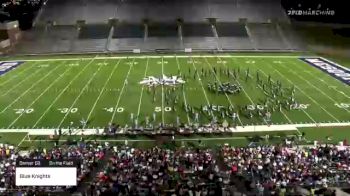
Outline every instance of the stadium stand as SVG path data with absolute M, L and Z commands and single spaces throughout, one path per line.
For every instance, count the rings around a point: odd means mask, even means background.
M 247 49 L 249 50 L 253 50 L 254 48 L 249 38 L 245 28 L 245 24 L 239 23 L 216 23 L 216 25 L 215 26 L 218 34 L 220 47 L 224 50 L 235 50 L 235 49 L 239 50 L 243 50 Z
M 108 47 L 110 51 L 130 51 L 134 49 L 139 49 L 143 48 L 145 32 L 144 31 L 145 26 L 141 24 L 135 24 L 119 23 L 111 28 L 113 28 L 113 34 Z
M 90 0 L 80 0 L 76 1 L 62 0 L 49 0 L 44 8 L 38 20 L 39 23 L 46 23 L 46 21 L 56 21 L 57 24 L 74 24 L 78 20 L 84 20 L 88 23 L 98 23 L 105 22 L 110 18 L 117 18 L 121 20 L 136 23 L 146 18 L 156 21 L 163 22 L 171 22 L 178 18 L 182 18 L 186 21 L 191 22 L 204 22 L 206 18 L 217 18 L 221 21 L 228 22 L 237 21 L 241 18 L 246 18 L 250 21 L 259 22 L 266 22 L 267 20 L 277 18 L 283 21 L 288 21 L 288 18 L 280 5 L 273 1 L 243 0 L 226 1 L 228 0 L 211 0 L 202 2 L 196 1 L 187 1 L 183 0 L 177 1 L 152 1 L 152 3 L 143 1 L 118 1 L 100 0 L 96 1 Z
M 16 51 L 20 53 L 41 53 L 48 52 L 52 51 L 52 46 L 50 42 L 45 40 L 49 39 L 48 38 L 47 32 L 47 27 L 46 25 L 44 26 L 39 26 L 35 27 L 28 31 L 23 32 L 22 35 L 22 39 L 18 45 L 16 47 Z
M 350 150 L 346 143 L 342 146 L 334 145 L 298 146 L 291 142 L 286 142 L 278 146 L 259 146 L 235 147 L 227 144 L 210 149 L 205 147 L 197 148 L 181 146 L 170 149 L 171 141 L 167 147 L 137 148 L 125 145 L 114 146 L 107 142 L 101 143 L 95 141 L 87 142 L 82 140 L 60 144 L 52 149 L 40 148 L 34 148 L 28 151 L 19 151 L 13 146 L 6 144 L 0 144 L 0 166 L 2 170 L 0 174 L 0 193 L 4 195 L 12 193 L 24 193 L 33 194 L 41 192 L 61 193 L 66 192 L 72 193 L 79 191 L 87 195 L 109 195 L 113 194 L 134 195 L 164 194 L 189 195 L 279 195 L 301 195 L 302 192 L 306 194 L 313 192 L 317 194 L 335 193 L 333 189 L 327 189 L 333 186 L 346 187 L 349 182 L 348 161 Z M 75 159 L 79 161 L 79 165 L 77 174 L 78 180 L 78 187 L 19 187 L 15 187 L 15 161 L 20 158 L 45 159 L 53 160 L 58 159 Z
M 288 47 L 281 37 L 277 30 L 276 25 L 271 23 L 250 23 L 246 25 L 247 29 L 247 31 L 250 35 L 250 37 L 256 49 L 269 50 L 288 49 Z
M 152 3 L 138 0 L 124 1 L 118 1 L 100 0 L 96 1 L 88 0 L 69 1 L 50 0 L 45 3 L 35 21 L 35 28 L 23 33 L 25 38 L 16 51 L 20 53 L 61 52 L 80 52 L 131 51 L 138 48 L 142 51 L 167 50 L 182 50 L 189 48 L 196 50 L 280 50 L 301 49 L 294 32 L 289 31 L 289 19 L 280 4 L 269 0 L 264 1 L 252 0 L 236 0 L 232 1 L 224 0 L 210 0 L 203 2 L 191 0 L 167 1 L 157 0 Z M 85 25 L 81 26 L 76 33 L 70 33 L 70 45 L 66 38 L 61 39 L 54 31 L 59 28 L 72 27 L 77 25 L 78 21 L 84 21 Z M 49 45 L 45 46 L 38 43 L 38 39 L 44 39 L 41 33 L 48 33 L 44 30 L 37 33 L 37 28 L 46 27 L 48 22 L 54 24 L 49 29 L 55 38 L 45 40 Z M 208 19 L 213 19 L 219 21 L 213 28 L 208 23 Z M 118 22 L 111 27 L 106 24 L 109 19 L 114 19 Z M 177 28 L 175 24 L 176 19 L 186 21 Z M 29 50 L 31 42 L 35 42 L 39 47 Z M 146 28 L 141 21 L 152 21 Z M 32 34 L 36 36 L 35 40 L 26 38 Z M 277 21 L 283 25 L 276 25 Z M 172 28 L 172 32 L 167 30 Z
M 196 50 L 209 49 L 217 49 L 218 47 L 217 39 L 215 36 L 211 25 L 207 23 L 185 23 L 181 25 L 184 47 L 187 48 L 191 48 Z
M 181 47 L 178 30 L 178 26 L 174 23 L 175 24 L 162 24 L 152 23 L 148 25 L 147 26 L 147 35 L 146 42 L 147 50 L 169 50 L 167 49 L 174 50 L 179 50 Z
M 79 28 L 78 29 L 78 38 L 73 41 L 72 51 L 75 52 L 94 52 L 98 51 L 102 52 L 106 50 L 107 45 L 107 41 L 110 31 L 110 26 L 106 24 L 98 24 L 96 25 L 83 25 Z
M 285 42 L 290 49 L 298 50 L 302 50 L 306 46 L 302 43 L 304 42 L 301 37 L 302 36 L 298 36 L 298 34 L 294 27 L 292 25 L 285 23 L 277 23 L 277 29 L 280 33 L 281 37 L 285 39 Z
M 111 27 L 109 25 L 97 24 L 95 25 L 83 25 L 79 30 L 79 39 L 104 39 L 108 38 L 110 30 Z

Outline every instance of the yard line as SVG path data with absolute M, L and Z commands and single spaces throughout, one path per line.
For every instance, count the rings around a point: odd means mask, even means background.
M 162 86 L 162 126 L 164 126 L 164 84 L 160 86 Z M 163 60 L 164 60 L 162 56 L 162 77 L 164 76 L 164 61 Z
M 254 101 L 252 99 L 249 95 L 245 90 L 238 80 L 239 79 L 235 79 L 236 81 L 239 85 L 240 86 L 241 86 L 244 93 L 251 103 L 251 104 L 255 105 Z M 223 60 L 219 57 L 218 57 L 221 62 Z M 226 65 L 225 63 L 225 67 L 228 67 Z
M 187 102 L 185 94 L 184 88 L 182 88 L 183 99 L 186 106 L 187 106 Z M 178 71 L 180 71 L 180 74 L 181 72 L 178 59 L 176 56 L 177 68 L 178 66 Z M 191 124 L 190 118 L 188 113 L 186 112 L 188 123 L 190 126 Z
M 142 100 L 144 89 L 144 85 L 142 85 L 142 87 L 139 101 L 137 114 L 136 119 L 137 117 L 137 122 L 139 121 L 139 117 L 140 113 Z M 149 58 L 147 58 L 146 66 L 144 74 L 144 77 L 146 77 L 147 72 L 149 64 Z
M 315 123 L 316 123 L 316 122 L 311 116 L 305 109 L 301 109 L 310 119 L 311 120 Z M 259 69 L 259 71 L 261 71 L 265 76 L 266 78 L 268 76 L 264 71 Z M 270 79 L 273 81 L 275 80 Z M 285 115 L 286 117 L 288 116 L 286 115 Z M 254 66 L 256 67 L 255 64 Z
M 113 122 L 116 112 L 117 108 L 118 108 L 121 97 L 124 91 L 124 89 L 126 85 L 130 72 L 134 64 L 135 58 L 133 58 L 133 60 L 130 66 L 129 65 L 129 69 L 126 77 L 124 81 L 123 86 L 120 93 L 119 94 L 119 95 L 116 105 L 114 109 L 113 114 L 111 118 L 110 122 Z
M 239 84 L 237 85 L 241 86 L 241 88 L 244 93 L 251 103 L 251 104 L 256 105 L 252 99 L 241 84 L 237 78 L 235 78 L 235 81 Z M 265 119 L 264 117 L 263 119 L 266 124 L 268 124 Z M 219 57 L 218 57 L 221 62 L 223 60 Z M 225 67 L 228 67 L 226 65 L 225 63 Z
M 307 73 L 311 76 L 320 81 L 323 83 L 328 86 L 329 84 L 325 81 L 324 80 L 319 78 L 320 77 L 317 77 L 309 71 L 305 72 Z M 350 96 L 345 93 L 342 91 L 340 91 L 333 87 L 334 88 L 330 88 L 332 89 L 340 94 L 341 94 L 345 97 L 349 99 L 350 99 Z M 299 64 L 298 64 L 293 61 L 294 62 L 290 62 L 292 63 L 297 67 L 299 67 Z M 344 83 L 342 81 L 341 84 L 345 85 L 347 87 L 349 86 Z M 301 70 L 302 70 L 301 66 L 300 69 Z M 328 77 L 327 75 L 324 76 Z M 322 73 L 324 72 L 319 72 Z
M 72 111 L 71 110 L 79 99 L 83 93 L 88 87 L 89 85 L 92 81 L 103 66 L 104 65 L 99 65 L 99 66 L 97 70 L 88 81 L 78 95 L 75 99 L 72 104 L 68 110 L 65 114 L 58 126 L 58 128 L 61 128 L 61 126 L 66 118 L 70 112 L 68 111 Z
M 222 84 L 222 83 L 217 76 L 215 72 L 214 72 L 212 67 L 208 61 L 209 60 L 205 57 L 204 56 L 205 61 L 209 66 L 216 79 L 221 86 Z M 224 93 L 226 97 L 229 102 L 230 106 L 233 108 L 235 108 L 230 99 L 225 91 L 224 92 Z M 243 126 L 243 124 L 239 116 L 240 115 L 236 115 L 238 116 L 238 119 L 241 125 Z
M 43 69 L 41 68 L 38 69 L 27 76 L 20 82 L 13 86 L 7 91 L 3 94 L 2 93 L 1 97 L 7 96 L 6 95 L 14 89 L 15 89 L 19 86 L 24 82 L 33 76 L 37 73 Z
M 338 104 L 338 102 L 328 95 L 323 91 L 317 87 L 315 86 L 303 77 L 302 77 L 298 74 L 292 70 L 291 71 L 292 73 L 298 77 L 303 80 L 315 89 L 321 93 L 326 97 L 332 101 L 336 104 Z M 349 110 L 345 108 L 341 108 L 347 111 L 349 114 Z
M 1 83 L 0 86 L 3 86 L 12 80 L 16 78 L 24 72 L 32 68 L 35 64 L 35 63 L 32 65 L 27 65 L 27 67 L 19 72 L 19 73 L 14 74 L 8 79 Z M 12 69 L 10 72 L 13 71 Z
M 101 96 L 105 90 L 105 88 L 112 77 L 112 76 L 117 68 L 118 68 L 119 64 L 121 60 L 120 58 L 117 63 L 114 67 L 112 71 L 111 72 L 111 73 L 108 78 L 104 84 L 102 89 L 99 94 L 96 100 L 93 105 L 93 106 L 90 111 L 86 119 L 87 121 L 88 122 L 91 116 L 91 115 L 95 108 Z M 85 129 L 86 123 L 85 123 L 83 127 L 83 129 Z
M 29 108 L 37 102 L 40 98 L 41 97 L 57 82 L 63 77 L 66 73 L 67 72 L 71 70 L 71 68 L 66 69 L 58 78 L 56 78 L 40 95 L 30 104 L 30 105 L 25 108 Z M 20 114 L 8 127 L 8 129 L 14 124 L 15 124 L 20 117 L 24 114 L 24 112 Z
M 95 59 L 93 58 L 92 60 L 87 63 L 83 69 L 81 69 L 81 71 L 76 75 L 75 76 L 66 86 L 55 99 L 51 104 L 40 117 L 33 126 L 32 128 L 34 128 L 41 120 L 51 108 L 56 102 L 63 94 L 73 82 L 74 81 L 80 76 L 83 72 Z
M 62 66 L 60 65 L 58 66 L 57 66 L 46 74 L 46 75 L 34 83 L 25 91 L 12 102 L 7 106 L 0 112 L 2 114 L 4 112 L 10 107 L 14 104 L 21 98 L 25 95 L 34 87 L 43 80 L 45 79 L 52 73 L 60 67 Z
M 290 118 L 282 111 L 281 112 L 286 119 L 287 119 L 290 124 L 292 124 L 292 122 Z M 269 77 L 268 76 L 263 70 L 261 70 L 256 66 L 255 65 L 253 62 L 253 66 L 255 67 L 262 72 L 265 76 L 265 77 Z M 316 123 L 311 117 L 310 119 Z M 275 80 L 270 79 L 273 81 Z M 306 113 L 305 110 L 304 113 Z M 307 114 L 306 114 L 306 115 L 310 116 Z M 234 59 L 233 57 L 232 59 Z
M 197 74 L 198 79 L 201 85 L 202 90 L 204 94 L 206 101 L 209 107 L 211 105 L 209 101 L 208 97 L 206 93 L 201 79 L 198 73 L 197 69 L 195 65 L 194 59 L 193 59 L 191 55 L 190 59 L 191 57 L 193 67 L 195 70 Z M 210 109 L 210 113 L 213 118 L 214 116 L 212 109 L 211 111 Z
M 29 61 L 27 62 L 34 61 L 40 62 L 45 61 L 59 61 L 66 60 L 66 61 L 70 60 L 74 61 L 75 60 L 90 60 L 94 58 L 95 60 L 102 59 L 126 59 L 129 57 L 123 56 L 116 56 L 112 57 L 94 57 L 74 58 L 62 58 L 42 59 L 26 59 L 16 60 L 19 61 Z M 247 58 L 245 57 L 252 58 L 276 58 L 276 56 L 266 55 L 238 55 L 233 57 L 240 58 Z M 150 56 L 138 56 L 132 57 L 137 59 L 140 58 L 148 58 L 146 57 L 153 58 L 161 58 L 162 56 L 157 55 L 154 55 Z M 290 58 L 294 59 L 299 58 L 299 56 L 287 55 L 280 55 L 282 56 L 278 56 L 278 58 Z M 205 55 L 205 57 L 217 57 L 230 58 L 230 55 Z M 176 57 L 181 58 L 190 58 L 191 56 L 194 57 L 202 57 L 199 55 L 179 55 Z M 306 56 L 304 57 L 311 58 L 317 58 L 320 56 Z M 167 57 L 174 57 L 172 56 L 164 56 Z
M 301 92 L 312 101 L 317 105 L 330 116 L 338 122 L 340 122 L 339 120 L 330 113 L 324 108 L 315 100 L 312 98 L 295 84 L 291 81 L 283 74 L 278 70 L 269 64 L 268 65 L 272 67 L 273 67 L 273 70 L 274 68 L 276 72 L 284 78 L 290 83 L 293 85 Z

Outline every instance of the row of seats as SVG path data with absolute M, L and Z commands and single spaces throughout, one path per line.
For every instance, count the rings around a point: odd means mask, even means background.
M 259 22 L 265 22 L 276 17 L 279 21 L 289 21 L 288 17 L 278 1 L 240 0 L 233 0 L 229 1 L 225 0 L 187 1 L 138 1 L 140 2 L 130 1 L 96 0 L 50 0 L 44 5 L 37 21 L 40 23 L 45 23 L 48 21 L 55 21 L 61 25 L 74 25 L 76 20 L 84 20 L 90 23 L 99 23 L 104 22 L 109 18 L 117 18 L 123 21 L 139 22 L 145 18 L 162 22 L 169 22 L 174 20 L 174 18 L 182 18 L 186 21 L 195 22 L 202 22 L 207 18 L 216 18 L 222 21 L 228 22 L 233 21 L 237 21 L 241 18 L 246 18 L 250 21 Z
M 186 23 L 181 25 L 171 24 L 151 24 L 147 25 L 133 24 L 125 24 L 121 23 L 113 26 L 104 25 L 100 24 L 96 25 L 84 25 L 78 29 L 74 26 L 54 26 L 36 27 L 29 31 L 23 33 L 23 37 L 22 41 L 17 48 L 17 52 L 22 53 L 59 52 L 84 52 L 107 51 L 131 51 L 138 48 L 142 51 L 167 50 L 183 50 L 186 48 L 191 48 L 195 50 L 250 50 L 261 49 L 265 50 L 272 49 L 298 49 L 298 45 L 289 43 L 296 43 L 293 41 L 289 42 L 289 39 L 293 38 L 291 32 L 283 32 L 287 27 L 270 23 L 254 24 L 232 23 L 219 23 L 212 25 L 205 23 Z M 37 51 L 34 47 L 38 47 Z

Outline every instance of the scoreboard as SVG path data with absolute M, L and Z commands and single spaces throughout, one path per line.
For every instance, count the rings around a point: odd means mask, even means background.
M 16 186 L 77 186 L 77 160 L 42 160 L 26 159 L 16 160 Z

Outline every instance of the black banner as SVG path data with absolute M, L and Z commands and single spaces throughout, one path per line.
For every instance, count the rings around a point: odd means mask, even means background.
M 65 160 L 55 160 L 37 159 L 19 159 L 17 160 L 16 161 L 16 167 L 77 167 L 79 161 L 71 159 Z

